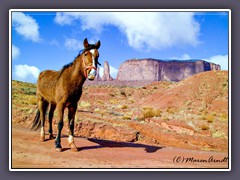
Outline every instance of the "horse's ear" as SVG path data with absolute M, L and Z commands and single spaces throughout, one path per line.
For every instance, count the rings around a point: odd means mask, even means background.
M 85 38 L 83 44 L 85 49 L 86 48 L 90 45 L 89 44 L 87 38 Z
M 98 49 L 99 48 L 101 44 L 99 40 L 95 45 L 96 49 Z

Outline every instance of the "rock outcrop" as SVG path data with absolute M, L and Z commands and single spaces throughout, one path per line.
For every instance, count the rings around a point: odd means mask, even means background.
M 99 68 L 98 66 L 96 76 L 94 80 L 95 81 L 100 81 L 101 79 L 99 72 Z
M 81 136 L 83 137 L 99 139 L 112 140 L 118 142 L 134 142 L 138 140 L 138 133 L 137 131 L 130 128 L 129 127 L 119 126 L 114 127 L 112 124 L 104 122 L 93 122 L 88 120 L 84 120 L 76 124 L 75 133 L 77 136 Z
M 117 76 L 117 80 L 126 81 L 177 81 L 175 82 L 182 80 L 200 72 L 214 70 L 221 70 L 221 69 L 220 65 L 201 60 L 189 60 L 185 61 L 173 60 L 167 61 L 152 59 L 140 59 L 135 60 L 128 60 L 121 64 L 120 68 L 119 68 Z
M 113 79 L 110 74 L 110 69 L 109 65 L 107 61 L 105 61 L 104 64 L 103 75 L 101 79 L 103 81 L 109 81 L 113 80 Z

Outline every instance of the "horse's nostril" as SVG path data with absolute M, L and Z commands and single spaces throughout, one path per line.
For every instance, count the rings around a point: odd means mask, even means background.
M 92 69 L 89 74 L 93 76 L 97 75 L 96 74 L 96 71 Z

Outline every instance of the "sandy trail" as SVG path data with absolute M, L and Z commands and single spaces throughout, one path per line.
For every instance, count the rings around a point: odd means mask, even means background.
M 122 143 L 118 142 L 93 139 L 89 139 L 77 137 L 75 139 L 75 143 L 80 151 L 76 152 L 72 152 L 69 148 L 67 142 L 67 136 L 63 134 L 62 142 L 63 152 L 56 152 L 54 148 L 54 140 L 48 140 L 44 142 L 39 142 L 39 133 L 15 126 L 12 129 L 12 169 L 25 168 L 100 168 L 228 168 L 227 153 L 196 151 L 176 148 L 168 147 L 160 147 L 134 143 Z M 205 162 L 212 158 L 216 162 Z M 186 158 L 193 158 L 187 162 Z M 195 162 L 197 161 L 203 161 L 201 162 Z

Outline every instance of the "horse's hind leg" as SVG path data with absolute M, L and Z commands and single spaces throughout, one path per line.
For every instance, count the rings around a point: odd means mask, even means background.
M 44 141 L 45 139 L 45 131 L 44 127 L 45 123 L 45 116 L 48 105 L 48 102 L 44 101 L 46 100 L 39 99 L 38 102 L 38 107 L 40 112 L 41 126 L 40 141 Z
M 68 112 L 69 128 L 69 137 L 68 141 L 69 145 L 70 146 L 72 151 L 78 151 L 78 150 L 74 142 L 74 123 L 75 115 L 77 107 L 77 104 L 74 104 L 68 107 Z
M 53 117 L 54 113 L 55 108 L 56 110 L 56 105 L 55 104 L 51 104 L 49 112 L 49 131 L 48 129 L 49 135 L 49 139 L 53 139 L 55 137 L 53 137 L 52 122 Z

